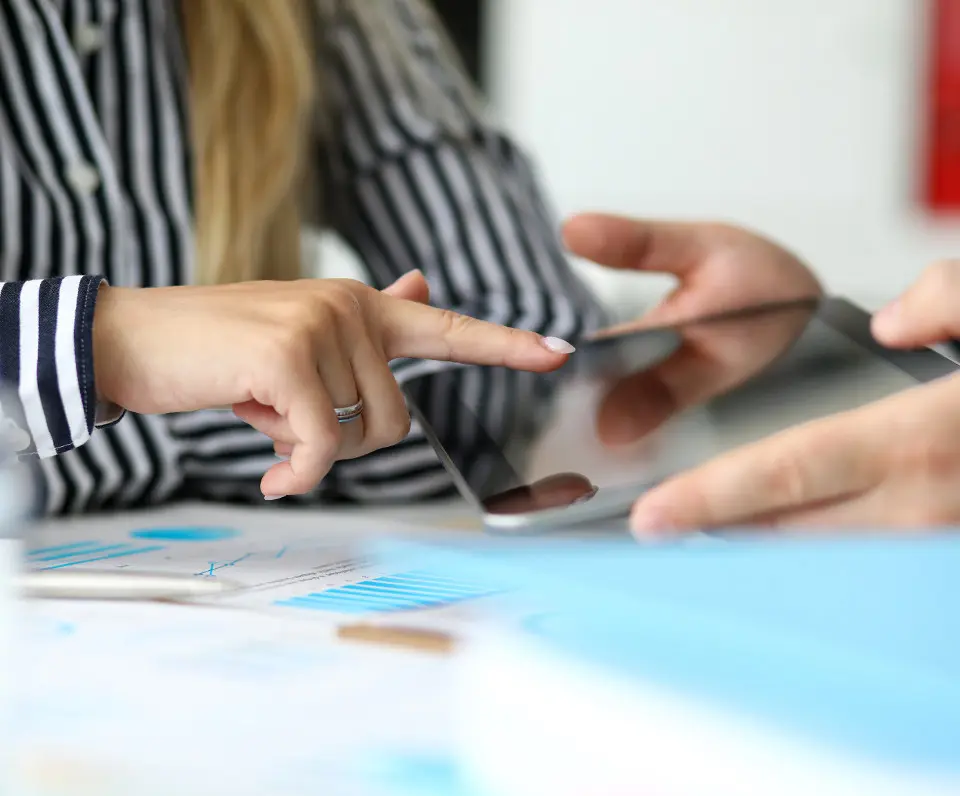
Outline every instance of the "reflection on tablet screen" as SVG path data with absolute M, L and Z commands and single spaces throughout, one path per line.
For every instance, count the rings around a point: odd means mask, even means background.
M 880 349 L 869 337 L 869 316 L 843 301 L 796 303 L 767 311 L 636 332 L 584 344 L 560 372 L 544 375 L 514 373 L 498 368 L 469 367 L 442 372 L 415 381 L 407 388 L 412 402 L 423 411 L 437 400 L 450 410 L 438 413 L 436 404 L 422 414 L 445 419 L 428 429 L 463 491 L 491 513 L 522 513 L 587 501 L 605 490 L 618 489 L 634 496 L 657 481 L 720 453 L 800 423 L 859 406 L 955 369 L 951 362 L 930 351 L 893 354 Z

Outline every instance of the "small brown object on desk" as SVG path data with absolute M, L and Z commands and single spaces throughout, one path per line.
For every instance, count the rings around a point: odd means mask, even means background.
M 456 646 L 456 640 L 452 635 L 439 631 L 394 626 L 357 623 L 337 627 L 337 638 L 345 640 L 356 641 L 411 649 L 438 654 L 450 654 Z

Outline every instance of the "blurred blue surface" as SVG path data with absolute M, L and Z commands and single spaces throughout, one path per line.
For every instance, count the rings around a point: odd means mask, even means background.
M 434 757 L 413 753 L 400 753 L 382 750 L 361 764 L 364 782 L 393 796 L 480 796 L 465 783 L 454 760 L 443 756 Z
M 931 770 L 960 773 L 960 538 L 946 535 L 881 538 L 849 535 L 844 538 L 740 538 L 722 544 L 644 547 L 628 541 L 584 542 L 483 540 L 444 547 L 384 546 L 379 554 L 418 561 L 416 566 L 442 567 L 448 576 L 490 587 L 513 589 L 513 601 L 521 608 L 526 602 L 547 614 L 527 624 L 527 631 L 555 650 L 763 721 L 850 754 L 919 766 Z

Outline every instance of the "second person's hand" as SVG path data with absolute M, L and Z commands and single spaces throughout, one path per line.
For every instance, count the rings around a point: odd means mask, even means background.
M 572 217 L 564 227 L 564 240 L 572 253 L 615 270 L 670 274 L 678 279 L 676 288 L 640 318 L 600 332 L 599 336 L 676 323 L 761 304 L 819 298 L 823 290 L 810 270 L 792 253 L 768 239 L 744 229 L 726 224 L 648 221 L 601 214 L 584 214 Z M 802 332 L 813 310 L 799 307 L 790 312 L 685 330 L 681 346 L 662 363 L 618 382 L 602 402 L 597 420 L 598 434 L 607 445 L 631 444 L 680 410 L 734 386 L 768 365 Z
M 597 213 L 585 213 L 571 217 L 564 226 L 563 235 L 567 247 L 576 255 L 609 268 L 635 272 L 669 274 L 677 279 L 677 286 L 653 308 L 638 319 L 617 329 L 675 323 L 757 304 L 815 297 L 822 294 L 822 289 L 813 273 L 791 252 L 769 239 L 740 227 L 720 223 L 651 221 Z
M 751 526 L 808 530 L 850 528 L 930 528 L 960 524 L 960 445 L 960 373 L 914 387 L 852 410 L 799 425 L 720 456 L 694 469 L 674 476 L 639 498 L 630 522 L 637 535 L 681 533 L 692 530 Z M 960 293 L 960 261 L 933 265 L 901 298 L 873 317 L 873 334 L 881 344 L 908 350 L 960 338 L 960 322 L 956 310 Z
M 564 341 L 496 325 L 423 304 L 429 294 L 422 276 L 414 273 L 382 292 L 351 280 L 310 280 L 244 283 L 223 286 L 138 289 L 103 287 L 97 304 L 94 327 L 94 363 L 98 399 L 144 415 L 177 412 L 230 405 L 239 417 L 273 439 L 278 450 L 289 453 L 289 459 L 272 466 L 262 478 L 261 489 L 268 499 L 308 492 L 317 485 L 336 460 L 356 457 L 397 442 L 408 433 L 410 421 L 404 397 L 389 367 L 390 360 L 408 357 L 507 367 L 520 370 L 549 371 L 562 365 L 574 348 Z M 355 404 L 360 398 L 365 403 L 361 417 L 351 423 L 339 424 L 334 409 Z

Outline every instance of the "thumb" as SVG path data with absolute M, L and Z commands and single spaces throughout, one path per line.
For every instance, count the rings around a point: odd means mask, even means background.
M 872 321 L 872 333 L 881 344 L 897 348 L 919 347 L 947 341 L 960 335 L 960 261 L 944 261 L 928 267 L 918 280 L 898 299 L 885 307 L 875 314 Z
M 384 288 L 382 292 L 393 297 L 428 305 L 430 298 L 430 290 L 427 282 L 420 270 L 416 269 L 406 273 L 389 286 Z
M 606 214 L 584 213 L 570 218 L 564 225 L 562 232 L 564 243 L 573 254 L 601 265 L 618 269 L 653 271 L 682 275 L 700 263 L 704 257 L 703 225 L 677 222 L 648 221 Z

